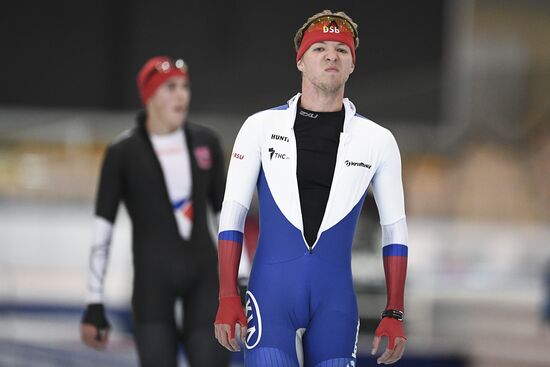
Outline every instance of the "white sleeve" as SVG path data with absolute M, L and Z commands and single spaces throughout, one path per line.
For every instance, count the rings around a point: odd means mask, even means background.
M 398 221 L 392 224 L 382 225 L 382 247 L 392 244 L 397 244 L 408 245 L 408 231 L 406 222 L 406 218 L 403 218 Z
M 248 209 L 250 205 L 257 181 L 261 165 L 261 159 L 259 121 L 252 118 L 248 118 L 241 128 L 236 138 L 232 152 L 227 176 L 227 180 L 224 198 L 224 201 L 234 201 Z
M 384 148 L 379 166 L 372 180 L 372 187 L 380 218 L 381 225 L 385 225 L 394 223 L 405 217 L 404 200 L 401 171 L 401 159 L 396 140 L 390 132 Z
M 220 216 L 219 225 L 219 233 L 226 231 L 238 231 L 244 234 L 244 228 L 248 209 L 234 200 L 224 200 Z
M 112 236 L 113 224 L 107 220 L 97 215 L 94 220 L 94 225 L 93 238 L 89 260 L 89 266 L 86 301 L 88 304 L 95 303 L 103 303 L 104 287 L 104 282 L 107 266 Z

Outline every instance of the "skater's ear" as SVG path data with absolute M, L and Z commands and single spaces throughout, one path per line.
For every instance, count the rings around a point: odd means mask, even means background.
M 301 59 L 297 61 L 297 64 L 296 64 L 299 71 L 303 72 L 304 66 L 303 60 Z

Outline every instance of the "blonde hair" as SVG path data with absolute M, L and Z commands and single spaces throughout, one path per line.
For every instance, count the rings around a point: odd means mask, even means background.
M 345 19 L 352 27 L 355 33 L 354 42 L 355 49 L 357 49 L 359 45 L 358 26 L 345 12 L 341 11 L 335 13 L 330 10 L 324 10 L 321 12 L 317 13 L 310 17 L 308 19 L 298 30 L 295 35 L 294 40 L 294 45 L 297 52 L 303 38 L 303 34 L 309 25 L 316 19 L 325 16 L 334 16 Z

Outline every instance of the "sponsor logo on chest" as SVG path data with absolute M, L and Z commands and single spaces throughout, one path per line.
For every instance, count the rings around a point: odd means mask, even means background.
M 363 162 L 358 162 L 347 160 L 344 163 L 346 167 L 361 167 L 369 169 L 371 168 L 371 165 Z
M 271 137 L 272 140 L 278 140 L 286 142 L 289 142 L 289 138 L 288 137 L 276 134 L 272 134 Z
M 270 149 L 269 147 L 270 160 L 277 159 L 287 160 L 291 158 L 285 153 L 277 152 L 272 146 Z

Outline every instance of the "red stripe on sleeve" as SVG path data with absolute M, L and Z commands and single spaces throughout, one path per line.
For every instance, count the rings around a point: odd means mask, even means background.
M 218 249 L 219 273 L 219 297 L 239 296 L 237 283 L 237 279 L 242 249 L 242 245 L 238 242 L 227 240 L 219 240 Z
M 404 311 L 404 292 L 407 269 L 407 257 L 403 256 L 385 256 L 383 260 L 387 291 L 387 302 L 386 309 L 394 309 Z

